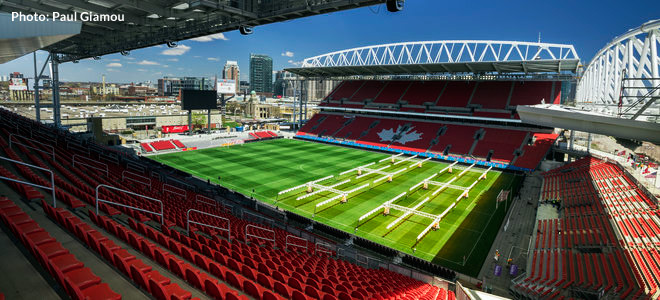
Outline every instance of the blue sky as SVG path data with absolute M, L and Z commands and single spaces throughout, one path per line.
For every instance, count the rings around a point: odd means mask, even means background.
M 256 27 L 253 35 L 243 36 L 236 32 L 228 32 L 204 42 L 188 40 L 179 42 L 179 47 L 172 49 L 161 46 L 132 51 L 128 57 L 117 54 L 103 56 L 101 60 L 84 60 L 77 64 L 67 63 L 60 65 L 60 78 L 65 81 L 101 81 L 101 75 L 105 73 L 108 82 L 139 82 L 149 80 L 153 81 L 164 76 L 212 76 L 220 73 L 226 60 L 238 60 L 242 79 L 247 80 L 249 69 L 249 53 L 268 54 L 274 61 L 273 71 L 293 66 L 304 58 L 338 50 L 369 45 L 408 41 L 463 39 L 536 41 L 540 31 L 542 42 L 573 44 L 585 66 L 597 51 L 613 38 L 650 20 L 660 18 L 660 1 L 655 0 L 603 1 L 568 0 L 556 1 L 517 0 L 489 1 L 476 0 L 467 1 L 407 0 L 403 12 L 390 13 L 381 5 L 278 23 Z M 15 71 L 21 72 L 28 76 L 33 77 L 32 54 L 0 65 L 0 74 L 5 75 Z M 46 55 L 40 52 L 38 57 L 42 62 Z

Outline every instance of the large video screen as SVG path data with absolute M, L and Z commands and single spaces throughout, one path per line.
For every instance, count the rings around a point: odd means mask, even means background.
M 187 90 L 182 90 L 181 102 L 182 110 L 196 110 L 217 109 L 217 92 L 213 90 Z

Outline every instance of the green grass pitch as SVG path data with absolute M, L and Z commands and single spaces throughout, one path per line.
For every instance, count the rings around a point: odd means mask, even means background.
M 381 210 L 358 224 L 359 217 L 398 195 L 445 167 L 449 164 L 428 161 L 420 168 L 409 168 L 412 161 L 392 166 L 389 160 L 382 162 L 377 161 L 392 155 L 318 143 L 287 139 L 277 139 L 227 147 L 164 154 L 150 157 L 155 160 L 245 194 L 323 223 L 472 276 L 477 276 L 506 213 L 503 203 L 495 210 L 497 194 L 503 189 L 515 189 L 522 179 L 514 175 L 493 170 L 471 190 L 468 198 L 463 198 L 457 205 L 441 222 L 438 230 L 430 232 L 416 243 L 416 236 L 430 224 L 431 220 L 423 216 L 411 215 L 388 230 L 386 226 L 404 213 L 393 208 L 388 216 L 384 216 Z M 322 192 L 301 200 L 295 199 L 306 193 L 304 188 L 278 196 L 278 192 L 331 174 L 335 177 L 319 183 L 325 185 L 331 185 L 347 179 L 352 180 L 335 188 L 346 191 L 373 181 L 383 175 L 372 174 L 356 180 L 357 171 L 340 177 L 339 173 L 372 162 L 377 163 L 369 167 L 375 169 L 390 165 L 386 170 L 391 171 L 408 168 L 400 174 L 395 175 L 392 182 L 383 181 L 350 195 L 347 203 L 333 202 L 318 208 L 316 204 L 335 195 L 330 192 Z M 397 200 L 395 204 L 411 208 L 427 197 L 432 198 L 417 210 L 436 215 L 442 213 L 461 194 L 461 190 L 447 188 L 434 197 L 430 194 L 439 187 L 430 184 L 428 191 L 420 188 Z M 466 187 L 479 177 L 485 169 L 473 168 L 451 184 Z M 460 166 L 451 174 L 445 171 L 431 180 L 439 182 L 445 182 L 458 175 L 464 166 Z

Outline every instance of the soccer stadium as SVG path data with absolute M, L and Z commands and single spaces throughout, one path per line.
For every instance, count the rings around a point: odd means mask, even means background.
M 610 41 L 585 62 L 572 44 L 502 40 L 449 40 L 394 42 L 343 49 L 327 48 L 285 69 L 292 83 L 291 119 L 273 118 L 264 93 L 237 94 L 238 86 L 203 85 L 180 88 L 174 102 L 134 103 L 109 101 L 104 74 L 103 95 L 98 104 L 65 102 L 59 66 L 159 46 L 167 50 L 186 49 L 178 43 L 190 39 L 211 40 L 224 32 L 237 31 L 246 36 L 273 23 L 383 6 L 388 15 L 406 14 L 402 0 L 248 1 L 186 1 L 121 1 L 0 1 L 0 23 L 12 28 L 12 35 L 0 36 L 0 64 L 32 54 L 34 73 L 32 92 L 23 78 L 11 77 L 9 92 L 27 99 L 0 101 L 0 246 L 3 251 L 0 267 L 0 299 L 342 299 L 656 299 L 660 297 L 660 218 L 658 214 L 660 142 L 660 19 L 611 33 Z M 93 15 L 121 14 L 122 24 L 93 19 L 38 22 L 38 13 L 79 13 Z M 148 110 L 179 118 L 169 123 L 151 121 Z M 331 86 L 314 103 L 310 86 Z M 249 119 L 231 113 L 239 108 L 252 112 Z M 36 20 L 12 21 L 13 12 Z M 101 116 L 84 114 L 106 104 Z M 45 62 L 37 63 L 37 51 L 48 52 Z M 127 121 L 108 130 L 106 125 L 119 119 Z M 67 115 L 80 112 L 82 122 Z

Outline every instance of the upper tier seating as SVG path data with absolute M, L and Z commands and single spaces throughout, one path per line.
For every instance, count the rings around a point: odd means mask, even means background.
M 512 82 L 492 81 L 494 82 L 479 82 L 477 86 L 470 102 L 470 105 L 478 105 L 482 108 L 495 109 L 505 109 L 508 98 L 511 91 Z
M 379 95 L 375 98 L 373 102 L 378 103 L 382 103 L 395 104 L 404 94 L 410 85 L 412 83 L 408 81 L 391 81 L 387 82 L 385 87 Z
M 538 81 L 530 81 L 526 82 L 515 82 L 515 83 L 509 106 L 526 105 L 532 105 L 541 103 L 543 101 L 547 103 L 559 104 L 559 95 L 555 92 L 555 100 L 551 97 L 553 93 L 552 88 L 554 82 Z
M 351 108 L 364 108 L 364 101 L 368 99 L 374 100 L 366 107 L 370 109 L 392 110 L 392 107 L 378 107 L 384 105 L 401 103 L 400 111 L 423 113 L 436 113 L 510 119 L 517 105 L 533 105 L 541 102 L 559 104 L 561 97 L 561 82 L 539 81 L 454 81 L 387 81 L 365 80 L 350 80 L 341 82 L 324 100 L 320 106 L 329 106 Z M 428 111 L 422 107 L 426 103 L 431 103 L 431 107 Z M 470 109 L 476 109 L 472 115 Z M 514 113 L 513 118 L 520 118 Z M 343 104 L 339 102 L 345 100 Z
M 437 106 L 456 107 L 466 107 L 469 101 L 474 89 L 476 84 L 473 82 L 449 81 L 446 85 L 436 104 Z
M 422 105 L 428 102 L 435 103 L 438 98 L 442 92 L 446 82 L 442 81 L 413 81 L 408 89 L 401 99 L 401 100 L 405 101 L 410 105 Z
M 368 99 L 375 99 L 379 94 L 384 87 L 386 83 L 381 81 L 365 81 L 363 85 L 359 89 L 350 99 L 350 101 L 355 102 L 361 102 Z

